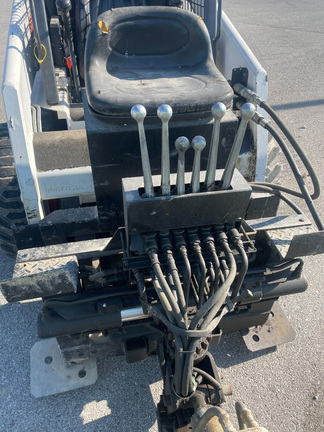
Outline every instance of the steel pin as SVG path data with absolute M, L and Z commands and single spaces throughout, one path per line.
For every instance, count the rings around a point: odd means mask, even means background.
M 206 144 L 206 140 L 201 136 L 196 136 L 192 141 L 192 146 L 195 151 L 192 174 L 191 182 L 192 192 L 196 193 L 200 191 L 200 169 L 201 153 L 204 148 L 205 148 Z
M 246 103 L 240 108 L 241 114 L 241 121 L 229 156 L 222 176 L 221 183 L 221 189 L 229 189 L 232 179 L 236 163 L 242 144 L 246 129 L 249 121 L 253 116 L 256 109 L 254 105 L 250 103 Z
M 144 127 L 144 119 L 147 113 L 145 107 L 142 105 L 134 105 L 131 110 L 131 115 L 133 119 L 137 122 L 139 135 L 140 146 L 142 166 L 144 182 L 145 193 L 147 197 L 154 197 L 154 192 L 152 180 L 151 170 L 146 139 Z
M 186 137 L 182 136 L 178 138 L 177 138 L 175 142 L 175 148 L 177 149 L 178 153 L 177 175 L 176 186 L 177 191 L 177 195 L 181 195 L 185 193 L 185 153 L 189 147 L 190 146 L 190 142 L 189 141 Z
M 157 114 L 160 119 L 161 119 L 162 123 L 162 139 L 161 162 L 161 183 L 162 195 L 170 195 L 170 166 L 169 143 L 169 130 L 168 123 L 172 116 L 173 112 L 171 107 L 167 104 L 163 104 L 158 107 Z
M 207 187 L 207 190 L 212 190 L 214 186 L 215 181 L 215 177 L 217 165 L 217 160 L 219 144 L 220 126 L 221 120 L 226 112 L 226 107 L 223 103 L 219 102 L 214 104 L 211 109 L 211 112 L 214 119 L 214 123 L 213 128 L 211 140 L 209 152 L 205 182 L 205 186 Z

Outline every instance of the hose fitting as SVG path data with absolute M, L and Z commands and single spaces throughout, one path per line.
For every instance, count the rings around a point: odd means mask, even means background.
M 264 101 L 258 95 L 251 90 L 244 86 L 240 83 L 236 83 L 233 87 L 234 91 L 243 97 L 248 101 L 255 104 L 259 105 Z
M 152 252 L 157 253 L 158 248 L 156 240 L 156 234 L 154 233 L 147 233 L 149 234 L 144 234 L 144 238 L 145 250 L 147 254 L 150 254 Z
M 166 231 L 160 231 L 159 234 L 160 243 L 161 249 L 164 253 L 169 250 L 172 250 L 172 244 L 170 238 L 170 234 L 169 230 L 164 230 Z

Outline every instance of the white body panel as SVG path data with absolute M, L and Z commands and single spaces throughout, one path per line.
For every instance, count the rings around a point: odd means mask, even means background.
M 14 0 L 13 4 L 11 24 L 10 25 L 2 90 L 10 137 L 21 194 L 22 200 L 24 204 L 27 218 L 29 223 L 37 223 L 43 216 L 40 193 L 38 188 L 36 176 L 36 168 L 33 147 L 33 136 L 31 112 L 31 95 L 33 80 L 33 76 L 27 64 L 26 59 L 31 50 L 29 46 L 31 38 L 29 28 L 29 10 L 24 2 L 18 0 Z
M 231 80 L 232 76 L 232 69 L 240 67 L 245 67 L 249 70 L 248 81 L 248 87 L 259 95 L 263 100 L 267 100 L 268 89 L 267 80 L 267 74 L 242 38 L 223 11 L 222 28 L 221 36 L 217 45 L 217 53 L 216 62 L 218 67 L 227 80 Z M 260 126 L 253 125 L 253 132 L 256 145 L 257 156 L 256 159 L 256 181 L 264 181 L 267 162 L 267 153 L 268 133 Z M 257 110 L 267 119 L 265 111 L 257 107 Z

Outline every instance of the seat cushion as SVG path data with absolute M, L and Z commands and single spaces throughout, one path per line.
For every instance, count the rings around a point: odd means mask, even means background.
M 163 102 L 172 106 L 174 114 L 199 113 L 209 112 L 213 103 L 222 102 L 227 106 L 231 105 L 233 94 L 232 89 L 214 64 L 209 34 L 203 20 L 197 15 L 182 9 L 167 7 L 132 7 L 110 10 L 100 15 L 92 24 L 87 38 L 85 64 L 86 91 L 89 105 L 95 113 L 105 116 L 120 117 L 128 117 L 133 104 L 144 104 L 149 114 L 156 114 L 157 107 Z

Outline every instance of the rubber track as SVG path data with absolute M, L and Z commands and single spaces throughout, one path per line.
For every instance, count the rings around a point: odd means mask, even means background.
M 4 251 L 6 255 L 11 256 L 11 257 L 16 255 L 16 247 L 14 237 L 11 228 L 13 224 L 26 224 L 27 222 L 23 204 L 20 198 L 20 190 L 16 175 L 16 174 L 10 141 L 8 134 L 7 124 L 5 123 L 0 124 L 0 249 Z

